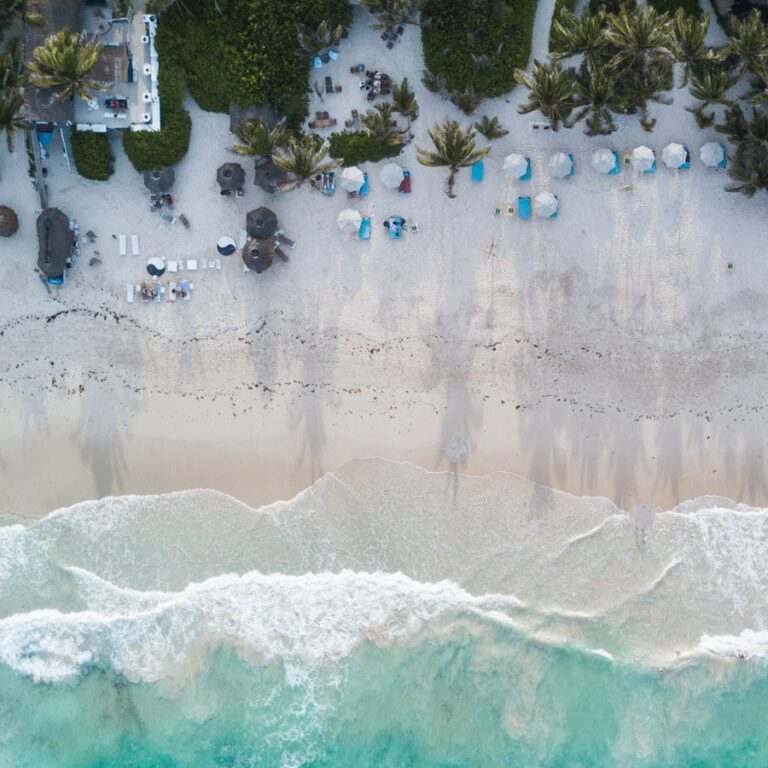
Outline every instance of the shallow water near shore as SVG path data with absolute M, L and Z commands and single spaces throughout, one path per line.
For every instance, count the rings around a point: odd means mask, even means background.
M 75 505 L 26 526 L 9 519 L 0 528 L 0 766 L 556 766 L 758 765 L 768 762 L 768 732 L 760 704 L 768 695 L 766 608 L 767 512 L 719 499 L 699 499 L 659 513 L 644 535 L 607 499 L 572 497 L 507 474 L 474 479 L 424 471 L 414 466 L 369 460 L 352 462 L 291 500 L 255 510 L 213 491 L 107 499 Z

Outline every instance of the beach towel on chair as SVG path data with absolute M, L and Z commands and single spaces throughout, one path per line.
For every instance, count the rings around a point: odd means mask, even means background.
M 531 198 L 527 196 L 522 196 L 518 198 L 518 216 L 520 219 L 527 220 L 531 218 Z

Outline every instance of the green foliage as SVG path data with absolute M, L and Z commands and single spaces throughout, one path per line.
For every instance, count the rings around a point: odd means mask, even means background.
M 345 132 L 332 134 L 330 138 L 330 155 L 341 162 L 342 166 L 358 165 L 364 162 L 376 162 L 399 155 L 402 149 L 402 143 L 393 143 L 381 140 L 367 132 Z
M 106 133 L 98 133 L 79 131 L 75 129 L 72 133 L 71 139 L 74 161 L 78 172 L 82 177 L 98 181 L 107 181 L 114 171 L 114 156 Z
M 159 93 L 161 105 L 161 131 L 123 131 L 123 147 L 133 166 L 139 171 L 149 170 L 173 165 L 182 159 L 188 150 L 191 131 L 191 120 L 183 105 L 184 93 L 182 72 L 170 61 L 161 61 L 159 76 Z
M 571 13 L 575 13 L 576 0 L 555 0 L 555 5 L 550 28 L 549 43 L 549 51 L 552 52 L 555 47 L 555 23 L 562 11 L 566 10 Z
M 514 87 L 514 70 L 527 64 L 530 51 L 532 30 L 537 0 L 428 0 L 422 12 L 422 38 L 425 62 L 429 71 L 443 80 L 446 88 L 452 94 L 465 95 L 471 87 L 479 98 L 500 96 Z
M 672 17 L 679 8 L 687 15 L 697 15 L 701 14 L 702 10 L 699 4 L 698 0 L 649 0 L 650 4 L 660 13 L 666 12 Z

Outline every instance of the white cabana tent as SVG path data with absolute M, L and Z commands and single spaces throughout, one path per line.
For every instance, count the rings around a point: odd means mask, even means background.
M 551 175 L 558 178 L 563 178 L 569 176 L 573 170 L 573 162 L 568 154 L 564 152 L 557 152 L 550 157 L 548 161 L 548 167 Z
M 379 173 L 379 179 L 384 186 L 391 189 L 395 189 L 400 186 L 404 178 L 404 173 L 402 168 L 398 165 L 394 163 L 388 163 L 382 167 Z
M 591 163 L 592 167 L 599 173 L 608 174 L 612 172 L 617 165 L 617 160 L 612 150 L 605 148 L 601 148 L 592 153 Z
M 505 174 L 513 178 L 519 179 L 527 173 L 528 169 L 528 160 L 521 154 L 517 152 L 513 152 L 506 157 L 503 164 L 503 169 Z
M 340 212 L 336 220 L 340 230 L 345 234 L 356 234 L 359 230 L 362 219 L 361 214 L 356 210 L 348 208 Z
M 672 142 L 665 146 L 662 155 L 662 160 L 668 168 L 675 170 L 684 165 L 687 159 L 687 152 L 684 146 L 680 143 Z
M 547 191 L 543 191 L 536 196 L 534 200 L 534 208 L 538 217 L 543 218 L 551 218 L 557 213 L 559 204 L 558 198 L 551 192 Z
M 351 167 L 344 168 L 340 175 L 340 184 L 345 191 L 357 193 L 363 186 L 365 179 L 363 171 L 356 166 L 349 166 Z
M 631 162 L 634 169 L 643 172 L 652 170 L 654 168 L 655 160 L 655 154 L 652 149 L 644 145 L 641 145 L 632 150 L 631 157 Z

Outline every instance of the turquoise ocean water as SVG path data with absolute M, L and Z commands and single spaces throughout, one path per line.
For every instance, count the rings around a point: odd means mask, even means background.
M 0 766 L 56 768 L 154 766 L 399 767 L 520 766 L 768 766 L 768 590 L 768 518 L 765 511 L 705 498 L 659 514 L 643 536 L 608 500 L 570 497 L 509 476 L 461 479 L 455 497 L 450 478 L 405 465 L 363 460 L 352 463 L 292 500 L 255 511 L 217 492 L 196 491 L 153 497 L 123 497 L 76 505 L 29 525 L 7 518 L 0 530 Z

